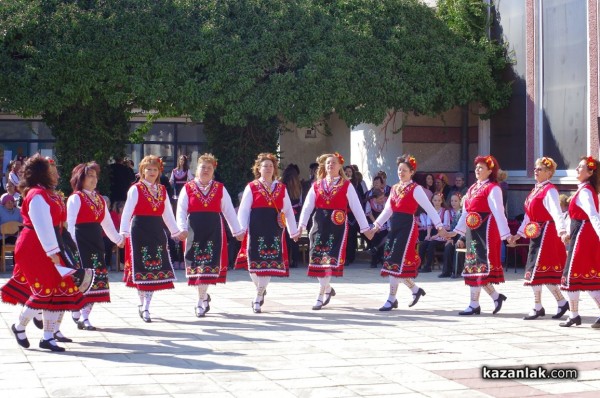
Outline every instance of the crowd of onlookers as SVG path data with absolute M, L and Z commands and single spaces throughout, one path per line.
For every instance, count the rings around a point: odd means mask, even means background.
M 467 190 L 466 177 L 461 173 L 454 173 L 454 180 L 452 186 L 446 174 L 417 173 L 414 181 L 420 184 L 442 220 L 447 231 L 453 230 L 460 217 L 462 208 L 462 200 Z M 460 238 L 444 239 L 437 236 L 431 220 L 425 211 L 420 210 L 416 216 L 419 230 L 419 255 L 421 259 L 420 272 L 431 272 L 434 261 L 440 259 L 442 271 L 439 277 L 456 277 L 455 264 L 455 248 L 464 247 L 464 243 Z M 390 195 L 392 187 L 387 184 L 387 174 L 381 170 L 374 176 L 370 189 L 366 184 L 361 173 L 356 165 L 345 165 L 344 171 L 357 193 L 369 221 L 373 223 L 382 211 Z M 119 228 L 121 215 L 129 187 L 139 178 L 130 159 L 117 157 L 109 167 L 110 194 L 105 199 L 110 209 L 110 213 L 116 228 Z M 0 225 L 9 221 L 23 221 L 19 209 L 22 198 L 18 191 L 18 185 L 22 177 L 22 167 L 25 157 L 17 157 L 9 163 L 0 188 Z M 385 238 L 388 232 L 388 226 L 384 225 L 370 241 L 360 234 L 357 222 L 350 212 L 348 218 L 349 235 L 346 250 L 346 266 L 355 262 L 357 252 L 359 248 L 369 252 L 371 257 L 370 265 L 374 268 L 383 262 Z M 311 186 L 315 182 L 318 163 L 311 163 L 309 167 L 309 179 L 300 179 L 300 168 L 294 164 L 288 165 L 282 172 L 281 180 L 287 187 L 288 192 L 297 221 L 305 198 Z M 161 175 L 161 180 L 174 204 L 180 190 L 186 182 L 194 178 L 187 157 L 183 155 L 178 158 L 177 166 L 169 173 Z M 170 254 L 176 269 L 184 269 L 183 249 L 180 242 L 171 241 Z M 299 244 L 288 237 L 287 244 L 289 248 L 291 267 L 296 267 L 301 262 Z M 239 246 L 239 241 L 229 236 L 229 260 L 232 268 Z M 111 267 L 114 244 L 105 237 L 107 266 Z M 561 194 L 561 205 L 567 219 L 568 196 Z M 506 172 L 502 172 L 499 179 L 506 199 Z M 124 258 L 121 248 L 120 259 Z M 310 224 L 306 230 L 310 231 Z

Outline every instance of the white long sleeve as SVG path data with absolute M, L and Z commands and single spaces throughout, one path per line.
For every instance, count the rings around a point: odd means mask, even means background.
M 555 223 L 557 232 L 559 236 L 566 232 L 566 227 L 565 223 L 560 206 L 559 195 L 558 191 L 554 188 L 551 188 L 544 197 L 542 202 L 545 208 L 547 209 Z M 530 221 L 529 217 L 526 212 L 524 218 L 517 232 L 521 237 L 525 237 L 524 231 L 525 227 Z
M 236 212 L 233 206 L 231 198 L 227 191 L 225 187 L 223 187 L 223 196 L 221 200 L 221 211 L 226 221 L 233 236 L 236 237 L 244 233 L 238 221 Z
M 589 218 L 590 222 L 596 233 L 600 239 L 600 217 L 593 198 L 589 190 L 585 189 L 581 189 L 577 196 L 576 203 L 586 214 Z
M 41 195 L 37 194 L 32 199 L 29 206 L 29 217 L 32 223 L 37 236 L 44 250 L 48 256 L 58 253 L 61 251 L 58 244 L 50 212 L 50 207 Z
M 117 230 L 109 213 L 108 206 L 104 202 L 104 215 L 100 224 L 104 232 L 111 241 L 119 246 L 123 242 L 124 238 Z M 100 199 L 105 201 L 102 198 Z
M 295 217 L 291 203 L 288 193 L 286 188 L 284 191 L 285 192 L 283 209 L 282 210 L 285 215 L 286 219 L 286 227 L 290 237 L 295 237 L 298 233 Z
M 171 233 L 172 238 L 178 236 L 182 231 L 178 227 L 169 198 L 166 196 L 164 203 L 164 209 L 162 215 L 163 220 L 165 224 Z
M 251 189 L 249 184 L 245 187 L 238 211 L 237 216 L 240 227 L 244 233 L 247 231 L 248 227 L 251 209 L 252 204 L 253 200 Z
M 392 195 L 390 195 L 387 200 L 383 210 L 377 218 L 374 223 L 374 225 L 380 229 L 391 217 L 393 215 L 393 211 L 391 207 L 391 201 Z
M 187 193 L 187 189 L 183 188 L 178 197 L 177 203 L 176 216 L 176 220 L 178 227 L 181 231 L 188 231 L 188 213 L 189 197 Z
M 499 186 L 495 186 L 491 191 L 487 198 L 490 209 L 495 219 L 500 237 L 501 241 L 507 238 L 511 235 L 503 204 L 503 200 L 501 188 Z
M 311 187 L 308 192 L 303 205 L 299 219 L 299 227 L 305 229 L 308 223 L 310 217 L 314 209 L 315 205 L 316 195 L 314 189 L 314 185 L 311 184 Z
M 355 189 L 352 184 L 349 184 L 346 195 L 348 202 L 350 208 L 353 214 L 359 225 L 361 233 L 368 231 L 370 227 L 357 194 Z
M 129 189 L 127 193 L 127 198 L 122 212 L 120 228 L 120 233 L 127 238 L 130 234 L 130 228 L 132 216 L 138 200 L 138 190 L 136 185 L 132 185 Z
M 77 194 L 73 194 L 68 198 L 67 203 L 67 229 L 71 236 L 74 241 L 76 240 L 75 233 L 75 227 L 77 216 L 80 210 L 81 206 L 81 202 L 80 198 Z

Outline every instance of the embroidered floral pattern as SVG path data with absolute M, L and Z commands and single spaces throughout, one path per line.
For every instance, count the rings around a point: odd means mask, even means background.
M 258 246 L 259 254 L 262 260 L 272 260 L 280 258 L 281 239 L 279 237 L 275 237 L 273 243 L 270 247 L 265 244 L 264 236 L 263 238 L 262 236 L 258 238 Z
M 97 220 L 103 216 L 105 211 L 104 201 L 98 195 L 94 193 L 92 198 L 84 192 L 80 192 L 80 197 L 85 206 L 89 208 L 95 216 L 95 220 Z
M 283 185 L 278 183 L 274 185 L 275 187 L 272 192 L 267 189 L 261 181 L 255 179 L 254 183 L 257 188 L 259 193 L 264 197 L 270 207 L 271 206 L 277 208 L 276 201 L 282 193 L 283 189 Z
M 91 294 L 95 291 L 104 290 L 108 289 L 108 273 L 106 267 L 103 267 L 101 262 L 98 259 L 98 255 L 99 254 L 95 253 L 91 255 L 91 260 L 95 275 L 93 284 L 90 290 Z
M 310 264 L 333 265 L 337 265 L 337 258 L 330 256 L 331 251 L 333 246 L 334 236 L 333 234 L 329 234 L 327 241 L 323 243 L 321 238 L 321 234 L 317 233 L 315 236 L 315 243 L 313 251 L 311 255 Z
M 148 248 L 149 247 L 145 246 L 141 248 L 144 267 L 146 270 L 153 271 L 159 271 L 162 267 L 162 259 L 163 245 L 158 245 L 157 248 L 157 254 L 153 260 L 151 256 L 148 252 Z
M 195 181 L 191 181 L 189 184 L 190 188 L 191 186 L 192 194 L 202 203 L 203 207 L 208 207 L 209 203 L 213 200 L 217 193 L 218 189 L 218 184 L 214 183 L 214 181 L 211 181 L 208 186 L 208 192 L 205 194 Z
M 318 185 L 317 194 L 325 200 L 326 204 L 330 204 L 333 199 L 341 190 L 344 184 L 344 180 L 340 178 L 336 183 L 332 185 L 328 184 L 324 178 Z
M 160 205 L 165 201 L 166 197 L 166 190 L 162 185 L 158 185 L 158 190 L 156 196 L 152 193 L 146 184 L 140 183 L 139 185 L 141 189 L 142 195 L 150 204 L 154 212 L 158 210 Z
M 488 273 L 488 265 L 484 263 L 478 263 L 477 258 L 477 242 L 474 240 L 472 240 L 465 254 L 465 264 L 463 273 L 467 275 L 472 274 L 483 274 Z

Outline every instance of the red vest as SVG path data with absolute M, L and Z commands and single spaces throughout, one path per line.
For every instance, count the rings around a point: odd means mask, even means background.
M 543 201 L 548 192 L 556 187 L 551 183 L 547 183 L 544 187 L 537 191 L 533 190 L 527 198 L 524 205 L 525 211 L 531 221 L 536 222 L 542 222 L 551 221 L 552 217 L 548 210 L 544 205 Z
M 348 204 L 347 193 L 350 183 L 348 180 L 341 179 L 329 192 L 325 188 L 325 180 L 319 180 L 314 183 L 313 188 L 316 196 L 315 201 L 315 208 L 328 209 L 336 209 L 346 211 L 348 210 Z
M 255 180 L 249 183 L 253 198 L 253 200 L 251 208 L 274 208 L 279 211 L 282 211 L 284 203 L 286 188 L 285 184 L 278 182 L 275 186 L 273 192 L 269 193 L 267 190 L 259 180 Z
M 492 189 L 499 184 L 488 181 L 487 183 L 478 189 L 477 188 L 477 183 L 473 184 L 469 189 L 466 194 L 465 203 L 466 211 L 471 212 L 479 212 L 490 213 L 491 211 L 488 202 L 488 197 Z
M 143 182 L 139 182 L 134 185 L 138 191 L 138 200 L 132 215 L 134 216 L 138 215 L 143 216 L 160 216 L 164 213 L 165 201 L 167 197 L 166 189 L 162 184 L 158 184 L 158 189 L 159 191 L 158 198 L 155 198 L 150 192 L 148 187 Z
M 223 196 L 223 184 L 213 181 L 206 195 L 202 193 L 202 192 L 194 180 L 185 183 L 185 187 L 188 198 L 188 213 L 197 212 L 221 212 L 221 200 Z
M 418 184 L 413 182 L 402 189 L 398 189 L 398 185 L 394 186 L 391 191 L 391 196 L 390 201 L 393 212 L 398 212 L 410 214 L 414 215 L 417 210 L 419 205 L 414 197 L 414 191 Z
M 66 207 L 61 196 L 57 194 L 51 194 L 44 188 L 37 187 L 29 190 L 21 208 L 21 212 L 23 219 L 23 224 L 28 227 L 33 228 L 33 224 L 29 216 L 29 211 L 32 198 L 36 195 L 40 194 L 49 206 L 52 220 L 52 225 L 56 227 L 66 221 Z
M 594 202 L 595 208 L 598 209 L 599 203 L 598 196 L 591 184 L 586 184 L 583 188 L 576 193 L 571 200 L 569 206 L 569 215 L 571 219 L 580 220 L 589 220 L 588 215 L 576 204 L 576 200 L 581 190 L 585 189 L 589 190 L 592 195 Z
M 103 198 L 98 194 L 96 192 L 95 201 L 90 199 L 88 195 L 81 191 L 77 191 L 72 194 L 79 196 L 81 204 L 75 223 L 77 224 L 86 223 L 91 223 L 95 222 L 99 223 L 104 219 L 105 209 L 106 205 Z

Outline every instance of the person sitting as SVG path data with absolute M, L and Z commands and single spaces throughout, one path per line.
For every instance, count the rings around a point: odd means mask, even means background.
M 388 233 L 388 225 L 387 221 L 375 234 L 370 243 L 371 262 L 370 267 L 372 268 L 376 268 L 378 263 L 383 260 L 383 255 L 385 239 Z M 370 223 L 374 223 L 377 218 L 384 209 L 387 198 L 382 190 L 378 189 L 374 189 L 370 200 L 366 204 L 366 208 L 365 213 Z
M 564 194 L 560 194 L 559 197 L 559 201 L 561 209 L 562 216 L 565 222 L 566 231 L 570 231 L 570 222 L 569 209 L 569 205 L 571 198 Z
M 391 186 L 387 185 L 387 175 L 385 171 L 381 170 L 379 172 L 378 170 L 377 176 L 381 177 L 382 179 L 383 189 L 382 187 L 385 196 L 388 197 L 389 197 L 391 190 Z
M 421 267 L 420 272 L 428 273 L 432 271 L 432 266 L 436 248 L 442 248 L 445 243 L 446 239 L 439 236 L 436 230 L 432 228 L 433 224 L 428 215 L 427 217 L 426 223 L 427 227 L 427 232 L 424 239 L 419 246 L 419 256 L 421 259 Z M 450 225 L 447 212 L 443 206 L 444 200 L 443 195 L 437 193 L 432 197 L 431 201 L 441 220 L 445 229 L 448 230 Z M 432 230 L 435 231 L 434 235 L 431 235 Z
M 448 184 L 448 178 L 445 174 L 441 173 L 437 175 L 436 175 L 434 183 L 434 194 L 440 193 L 445 197 L 443 198 L 447 198 L 449 194 L 450 188 Z
M 449 239 L 445 242 L 444 249 L 442 273 L 437 277 L 443 278 L 452 277 L 454 273 L 454 264 L 457 242 L 460 238 L 458 235 L 453 238 Z M 457 224 L 462 212 L 461 195 L 457 191 L 450 197 L 451 208 L 446 212 L 450 222 L 449 227 L 449 231 L 453 230 Z
M 0 225 L 12 221 L 16 221 L 22 223 L 23 219 L 20 210 L 16 206 L 15 200 L 13 196 L 5 192 L 0 198 Z M 5 242 L 9 244 L 13 244 L 17 241 L 15 236 L 7 236 Z
M 459 193 L 461 198 L 465 195 L 468 187 L 466 185 L 466 181 L 465 177 L 463 173 L 457 173 L 456 172 L 455 177 L 454 185 L 450 187 L 447 198 L 448 203 L 446 203 L 450 206 L 451 205 L 449 202 L 453 194 L 457 192 Z

